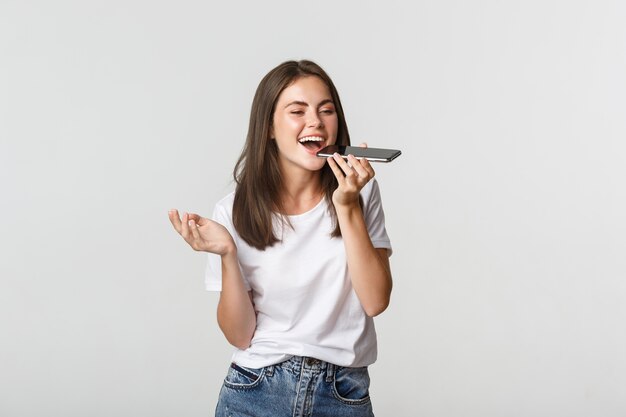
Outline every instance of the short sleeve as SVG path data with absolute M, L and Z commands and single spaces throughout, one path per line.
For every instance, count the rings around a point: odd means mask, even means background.
M 207 291 L 222 291 L 222 273 L 221 256 L 212 253 L 208 253 L 207 265 L 205 275 L 205 286 Z M 232 221 L 232 205 L 227 208 L 222 204 L 225 201 L 223 200 L 216 205 L 213 214 L 212 219 L 225 227 L 230 232 L 234 239 L 237 245 L 239 240 L 237 237 Z M 245 288 L 250 292 L 251 287 L 243 274 L 242 275 Z M 240 271 L 242 267 L 239 265 Z
M 364 215 L 369 235 L 373 245 L 376 248 L 387 248 L 390 256 L 392 252 L 391 243 L 385 227 L 385 217 L 378 183 L 376 179 L 372 179 L 369 184 L 364 187 L 362 196 L 364 201 Z

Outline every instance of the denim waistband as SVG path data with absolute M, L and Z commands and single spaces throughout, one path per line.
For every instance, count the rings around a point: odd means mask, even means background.
M 314 358 L 310 357 L 294 356 L 284 361 L 272 366 L 275 367 L 280 367 L 291 370 L 295 372 L 300 372 L 303 370 L 309 370 L 313 372 L 318 372 L 327 371 L 328 374 L 332 375 L 337 367 L 337 365 Z

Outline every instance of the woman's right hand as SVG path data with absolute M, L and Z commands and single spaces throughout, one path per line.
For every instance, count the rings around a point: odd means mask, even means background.
M 194 250 L 209 252 L 222 256 L 237 250 L 234 241 L 231 235 L 225 227 L 214 221 L 192 213 L 184 213 L 181 219 L 177 210 L 173 209 L 168 212 L 170 221 L 175 229 Z

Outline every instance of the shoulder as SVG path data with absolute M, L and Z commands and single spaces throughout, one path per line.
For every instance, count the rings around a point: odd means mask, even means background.
M 236 191 L 232 191 L 224 197 L 217 202 L 215 206 L 218 207 L 232 208 L 234 200 L 235 192 Z
M 225 217 L 231 218 L 235 192 L 233 191 L 228 194 L 217 202 L 214 208 L 214 218 Z

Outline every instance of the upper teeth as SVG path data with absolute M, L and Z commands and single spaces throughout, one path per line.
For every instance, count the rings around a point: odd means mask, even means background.
M 324 138 L 317 136 L 309 136 L 299 139 L 300 144 L 301 143 L 309 141 L 324 141 Z

